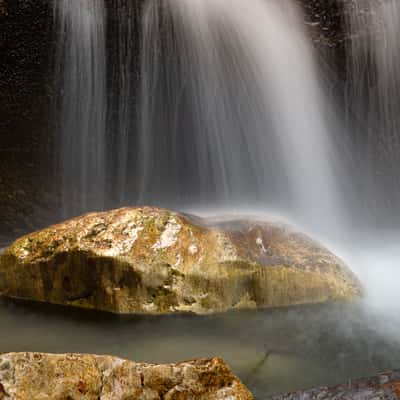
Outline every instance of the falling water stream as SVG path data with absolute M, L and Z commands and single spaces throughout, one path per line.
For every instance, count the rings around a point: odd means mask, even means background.
M 130 187 L 135 184 L 130 182 L 135 180 L 133 172 L 136 166 L 131 163 L 132 153 L 133 159 L 137 157 L 132 133 L 135 129 L 135 93 L 134 89 L 135 83 L 135 57 L 137 57 L 135 43 L 139 40 L 135 36 L 136 29 L 135 24 L 135 15 L 137 8 L 134 1 L 118 0 L 112 0 L 113 7 L 109 11 L 115 22 L 108 26 L 107 36 L 112 38 L 109 53 L 108 58 L 110 62 L 108 73 L 111 78 L 110 88 L 108 96 L 107 136 L 105 140 L 107 144 L 107 166 L 109 183 L 108 188 L 107 201 L 114 205 L 131 202 Z M 110 190 L 114 195 L 110 196 Z
M 103 208 L 105 203 L 106 187 L 105 161 L 106 147 L 106 110 L 107 106 L 106 93 L 105 13 L 105 8 L 103 0 L 90 1 L 78 0 L 58 0 L 54 2 L 56 23 L 58 27 L 57 82 L 59 93 L 58 100 L 61 104 L 58 141 L 60 154 L 61 178 L 61 201 L 62 213 L 64 217 L 90 210 Z
M 400 40 L 400 6 L 397 0 L 354 0 L 347 12 L 347 30 L 351 37 L 348 50 L 347 132 L 354 132 L 356 171 L 341 172 L 336 136 L 344 134 L 326 117 L 332 106 L 325 95 L 312 45 L 302 24 L 303 16 L 293 1 L 271 0 L 147 0 L 142 9 L 140 86 L 135 88 L 133 39 L 136 41 L 130 0 L 113 0 L 117 24 L 114 28 L 116 57 L 107 56 L 107 2 L 100 0 L 55 0 L 55 12 L 58 33 L 57 70 L 61 203 L 65 217 L 111 205 L 144 203 L 190 210 L 268 214 L 278 213 L 320 238 L 325 238 L 359 275 L 367 291 L 361 303 L 352 305 L 336 304 L 265 311 L 241 312 L 205 317 L 187 315 L 125 318 L 54 307 L 6 302 L 0 303 L 0 324 L 8 337 L 0 336 L 0 351 L 71 351 L 115 354 L 140 361 L 171 362 L 194 357 L 219 355 L 224 357 L 260 400 L 273 393 L 337 383 L 400 366 L 398 270 L 400 255 L 398 230 L 381 232 L 370 226 L 363 232 L 350 228 L 355 222 L 340 184 L 357 176 L 356 204 L 392 211 L 400 198 Z
M 361 190 L 359 198 L 360 204 L 379 216 L 378 225 L 382 221 L 391 220 L 398 225 L 397 210 L 400 199 L 400 65 L 400 3 L 396 0 L 358 0 L 349 3 L 347 11 L 347 27 L 352 39 L 348 43 L 348 79 L 349 85 L 346 109 L 350 115 L 351 129 L 355 142 L 354 156 L 360 165 L 357 185 Z
M 140 198 L 142 202 L 183 206 L 227 207 L 241 205 L 278 209 L 310 226 L 331 229 L 340 221 L 339 193 L 333 168 L 335 152 L 330 139 L 330 128 L 325 120 L 327 103 L 320 86 L 314 56 L 303 26 L 303 19 L 293 2 L 276 0 L 181 0 L 147 1 L 143 19 L 143 42 L 141 123 L 142 189 Z

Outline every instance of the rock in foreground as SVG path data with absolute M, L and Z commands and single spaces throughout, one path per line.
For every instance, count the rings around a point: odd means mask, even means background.
M 105 212 L 88 214 L 20 238 L 0 256 L 0 293 L 5 296 L 123 313 L 220 312 L 235 308 L 265 308 L 357 298 L 361 294 L 358 281 L 346 266 L 330 252 L 309 238 L 281 224 L 243 220 L 214 222 L 161 209 L 146 208 L 126 208 Z
M 322 387 L 301 392 L 292 393 L 281 395 L 272 396 L 269 400 L 396 400 L 400 399 L 400 370 L 383 373 L 371 378 L 350 381 L 345 384 L 332 387 Z
M 99 400 L 157 400 L 161 399 L 168 400 L 194 399 L 205 400 L 249 400 L 253 398 L 249 391 L 232 373 L 229 367 L 220 359 L 203 359 L 167 365 L 157 365 L 136 363 L 108 356 L 68 354 L 16 353 L 0 354 L 0 399 L 15 400 L 41 400 L 45 399 L 60 400 Z

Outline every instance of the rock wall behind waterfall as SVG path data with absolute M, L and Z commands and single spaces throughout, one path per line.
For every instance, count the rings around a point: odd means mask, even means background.
M 41 209 L 46 209 L 46 191 L 44 179 L 46 173 L 38 161 L 46 157 L 46 164 L 52 163 L 51 140 L 51 122 L 49 118 L 49 107 L 52 95 L 51 79 L 52 73 L 53 39 L 52 10 L 47 0 L 0 0 L 0 231 L 10 236 L 20 234 L 21 230 L 32 229 L 43 216 L 39 215 L 35 223 L 32 216 Z

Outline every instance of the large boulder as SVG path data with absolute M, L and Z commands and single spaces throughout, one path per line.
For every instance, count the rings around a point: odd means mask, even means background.
M 0 257 L 0 292 L 3 296 L 104 310 L 119 313 L 221 312 L 234 308 L 264 308 L 323 302 L 334 300 L 351 300 L 360 296 L 360 289 L 357 279 L 341 261 L 326 249 L 303 234 L 294 231 L 286 225 L 248 220 L 210 221 L 161 209 L 145 207 L 141 208 L 124 208 L 107 212 L 91 213 L 62 223 L 23 237 L 12 244 Z
M 45 399 L 60 400 L 122 400 L 177 400 L 188 399 L 211 400 L 252 400 L 252 396 L 245 386 L 235 377 L 228 366 L 220 358 L 202 359 L 174 364 L 164 365 L 158 365 L 137 363 L 109 356 L 70 354 L 13 353 L 0 355 L 0 399 L 15 400 L 41 400 Z

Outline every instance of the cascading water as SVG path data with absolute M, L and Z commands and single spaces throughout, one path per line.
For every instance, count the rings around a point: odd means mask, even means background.
M 130 159 L 134 158 L 135 148 L 134 134 L 135 128 L 135 83 L 135 66 L 139 62 L 135 62 L 135 58 L 139 58 L 136 43 L 138 42 L 136 17 L 138 9 L 137 2 L 129 0 L 113 0 L 109 3 L 108 16 L 114 22 L 107 26 L 107 35 L 109 39 L 107 59 L 109 60 L 108 73 L 109 80 L 107 134 L 109 141 L 107 156 L 109 188 L 108 200 L 112 205 L 132 202 L 132 193 L 130 193 L 131 182 L 134 178 L 135 167 Z
M 349 111 L 349 120 L 352 121 L 351 130 L 355 139 L 354 153 L 361 165 L 360 179 L 364 186 L 358 204 L 363 204 L 382 221 L 384 216 L 394 222 L 394 213 L 400 200 L 400 36 L 400 4 L 398 0 L 359 0 L 349 3 L 347 11 L 347 22 L 350 35 L 348 58 L 349 85 L 347 110 Z
M 361 214 L 365 223 L 365 232 L 358 232 L 350 247 L 347 246 L 349 264 L 358 272 L 366 290 L 367 308 L 379 308 L 380 314 L 389 316 L 388 320 L 383 326 L 384 331 L 398 330 L 400 325 L 398 317 L 399 292 L 398 288 L 400 255 L 398 243 L 400 239 L 398 209 L 400 198 L 400 31 L 400 2 L 396 0 L 355 0 L 349 2 L 346 10 L 347 20 L 347 28 L 349 35 L 347 57 L 347 93 L 348 97 L 346 104 L 349 131 L 354 139 L 353 154 L 359 165 L 357 176 L 351 180 L 359 190 L 357 197 L 357 207 L 367 211 Z
M 142 181 L 141 202 L 177 206 L 200 205 L 225 207 L 241 205 L 280 209 L 311 227 L 331 230 L 339 221 L 340 208 L 332 163 L 335 157 L 325 116 L 325 99 L 319 84 L 313 55 L 296 8 L 292 2 L 253 0 L 149 0 L 144 11 L 141 124 L 141 149 Z
M 59 125 L 59 140 L 61 164 L 61 182 L 62 211 L 64 216 L 70 216 L 88 210 L 99 209 L 103 207 L 105 199 L 106 182 L 105 165 L 106 99 L 106 63 L 105 40 L 105 9 L 103 0 L 58 0 L 54 2 L 56 21 L 59 28 L 58 70 L 57 77 L 59 92 L 61 113 Z
M 113 38 L 113 55 L 106 54 L 105 1 L 62 0 L 54 3 L 60 32 L 59 67 L 58 79 L 62 86 L 60 135 L 63 214 L 67 216 L 88 210 L 138 202 L 183 208 L 254 208 L 282 212 L 318 233 L 337 230 L 341 220 L 340 197 L 333 166 L 337 162 L 329 125 L 325 120 L 327 105 L 318 77 L 315 61 L 297 7 L 291 2 L 255 0 L 250 2 L 238 0 L 149 0 L 145 3 L 142 20 L 142 59 L 139 109 L 140 127 L 135 126 L 135 89 L 133 68 L 134 6 L 124 0 L 113 0 L 117 22 Z M 111 75 L 107 77 L 107 59 Z

